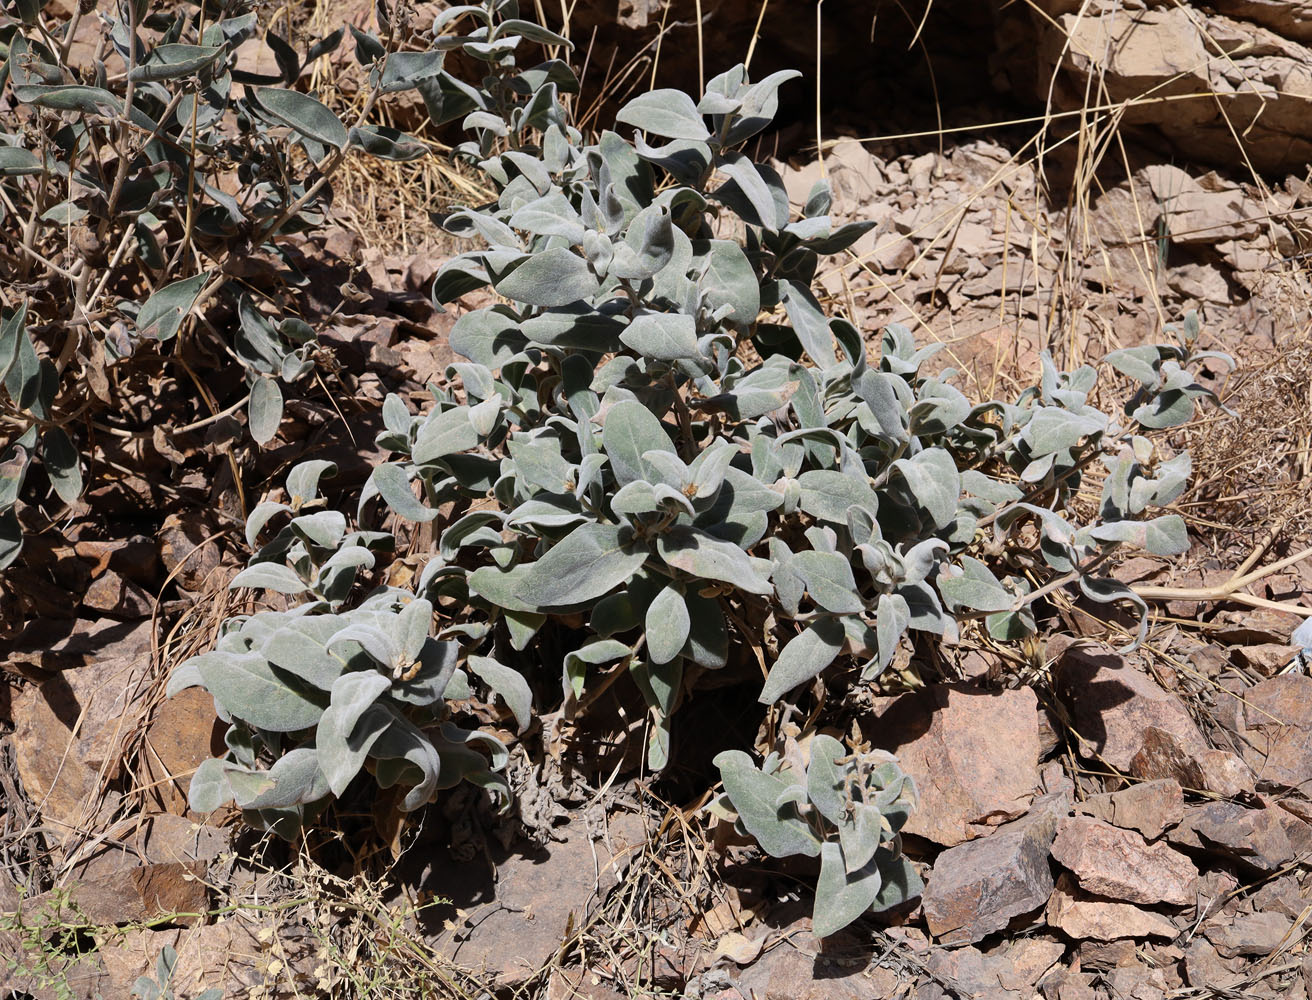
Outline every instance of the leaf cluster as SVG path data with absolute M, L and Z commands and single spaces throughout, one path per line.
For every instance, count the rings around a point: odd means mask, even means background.
M 916 871 L 901 854 L 899 832 L 916 804 L 916 786 L 889 754 L 878 751 L 850 755 L 834 737 L 818 733 L 809 740 L 809 758 L 803 763 L 795 744 L 787 756 L 772 752 L 758 768 L 743 751 L 727 750 L 716 757 L 726 791 L 710 806 L 713 813 L 734 823 L 741 833 L 750 834 L 765 852 L 775 857 L 801 856 L 820 859 L 812 930 L 819 938 L 835 933 L 868 911 L 888 910 L 920 895 L 924 885 Z
M 390 395 L 377 443 L 391 458 L 372 469 L 353 516 L 298 513 L 306 491 L 289 482 L 290 507 L 257 509 L 247 530 L 253 545 L 271 515 L 292 518 L 234 583 L 310 597 L 294 611 L 238 621 L 216 651 L 183 667 L 185 682 L 204 684 L 237 721 L 228 760 L 208 767 L 191 792 L 198 807 L 228 797 L 257 810 L 274 785 L 300 808 L 340 791 L 372 753 L 380 783 L 401 780 L 388 737 L 407 717 L 401 677 L 416 668 L 434 698 L 451 697 L 443 671 L 461 662 L 527 723 L 532 679 L 557 685 L 564 718 L 586 710 L 589 694 L 627 673 L 650 710 L 647 764 L 658 771 L 670 761 L 673 717 L 709 673 L 741 665 L 752 650 L 768 670 L 760 701 L 803 700 L 813 685 L 876 679 L 908 636 L 954 638 L 974 618 L 1000 643 L 1036 632 L 1036 601 L 1056 587 L 1075 586 L 1091 600 L 1140 602 L 1129 588 L 1096 572 L 1120 544 L 1171 555 L 1188 547 L 1182 518 L 1158 511 L 1181 495 L 1190 470 L 1187 454 L 1164 459 L 1145 432 L 1184 423 L 1207 392 L 1192 379 L 1193 341 L 1113 353 L 1107 364 L 1137 383 L 1120 416 L 1091 405 L 1096 368 L 1063 372 L 1044 354 L 1038 382 L 1014 399 L 973 401 L 926 363 L 941 345 L 919 346 L 904 326 L 886 328 L 875 351 L 852 322 L 828 315 L 812 289 L 821 258 L 846 250 L 871 224 L 833 222 L 829 187 L 819 182 L 795 214 L 779 174 L 743 153 L 743 143 L 770 124 L 787 72 L 752 83 L 742 65 L 714 77 L 700 97 L 659 89 L 629 102 L 616 117 L 629 130 L 584 137 L 567 114 L 573 75 L 559 62 L 521 71 L 515 53 L 522 41 L 563 41 L 519 19 L 514 4 L 488 3 L 439 14 L 439 29 L 464 16 L 476 30 L 434 39 L 438 51 L 461 51 L 489 68 L 480 87 L 440 78 L 470 137 L 454 153 L 485 173 L 496 199 L 450 213 L 444 225 L 472 245 L 440 267 L 431 290 L 438 306 L 490 287 L 496 303 L 461 314 L 449 338 L 459 356 L 423 413 Z M 729 803 L 768 852 L 819 855 L 826 930 L 912 892 L 911 871 L 897 857 L 898 817 L 914 796 L 891 762 L 846 757 L 834 740 L 817 737 L 809 767 L 754 766 L 740 751 L 719 758 Z M 352 576 L 374 548 L 423 526 L 435 541 L 411 594 L 380 588 L 361 598 Z M 1097 516 L 1079 520 L 1068 503 L 1095 461 L 1107 467 Z M 416 806 L 445 781 L 445 762 L 435 778 L 421 767 L 406 776 Z M 427 645 L 433 608 L 448 618 L 449 653 Z M 316 726 L 292 751 L 276 734 Z M 287 701 L 289 719 L 251 717 Z M 267 773 L 251 769 L 261 751 L 277 760 Z
M 123 392 L 132 371 L 157 372 L 180 354 L 183 339 L 226 381 L 245 382 L 248 428 L 258 444 L 266 444 L 277 431 L 287 397 L 314 372 L 319 350 L 316 332 L 298 313 L 297 299 L 308 283 L 284 237 L 311 234 L 326 223 L 333 176 L 351 155 L 406 161 L 429 155 L 428 143 L 371 121 L 379 108 L 402 92 L 417 90 L 434 122 L 461 113 L 460 89 L 444 69 L 444 47 L 383 20 L 383 35 L 351 28 L 354 52 L 369 80 L 362 107 L 349 123 L 315 97 L 296 89 L 306 69 L 341 46 L 348 35 L 342 28 L 298 51 L 273 29 L 263 29 L 253 0 L 153 9 L 143 0 L 121 0 L 56 23 L 39 0 L 21 0 L 17 19 L 0 20 L 0 198 L 0 256 L 7 278 L 0 325 L 0 570 L 17 558 L 22 542 L 18 501 L 37 506 L 46 499 L 27 476 L 36 460 L 61 506 L 79 498 L 96 430 L 127 438 L 152 432 L 123 421 Z M 257 39 L 272 52 L 278 72 L 264 75 L 241 67 L 236 51 Z M 75 61 L 88 23 L 97 24 L 102 45 L 85 66 Z

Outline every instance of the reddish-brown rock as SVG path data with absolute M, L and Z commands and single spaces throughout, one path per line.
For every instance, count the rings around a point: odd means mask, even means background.
M 150 794 L 160 809 L 182 816 L 188 813 L 188 791 L 192 772 L 206 759 L 223 754 L 227 750 L 222 739 L 226 726 L 216 718 L 213 697 L 204 688 L 188 688 L 160 704 L 148 726 L 142 756 L 146 776 L 151 788 Z
M 1259 787 L 1305 789 L 1312 772 L 1312 677 L 1290 674 L 1271 678 L 1251 687 L 1244 693 L 1246 740 L 1243 750 L 1244 756 L 1256 774 Z
M 23 904 L 24 911 L 37 919 L 48 918 L 94 925 L 109 925 L 141 922 L 175 914 L 179 915 L 173 922 L 188 924 L 198 921 L 208 907 L 207 889 L 203 880 L 204 863 L 166 863 L 139 866 L 101 878 L 78 879 L 59 889 L 32 898 Z
M 1292 660 L 1296 652 L 1295 648 L 1283 643 L 1257 643 L 1252 645 L 1236 647 L 1233 651 L 1235 660 L 1264 677 L 1270 677 L 1275 675 Z
M 755 963 L 743 972 L 730 996 L 745 996 L 769 1000 L 866 1000 L 893 995 L 898 985 L 898 975 L 890 969 L 852 967 L 809 945 L 815 940 L 806 934 L 798 935 L 801 947 L 792 936 L 766 953 Z
M 1139 661 L 1099 648 L 1071 646 L 1060 657 L 1058 689 L 1063 701 L 1070 707 L 1076 732 L 1090 745 L 1099 759 L 1122 771 L 1130 771 L 1132 762 L 1144 745 L 1144 734 L 1150 728 L 1160 729 L 1175 736 L 1183 750 L 1190 755 L 1203 753 L 1209 748 L 1182 701 L 1164 690 L 1148 674 L 1137 667 Z
M 1095 817 L 1122 829 L 1135 830 L 1149 840 L 1155 839 L 1167 829 L 1179 823 L 1183 817 L 1184 805 L 1181 787 L 1176 780 L 1170 778 L 1143 782 L 1118 791 L 1093 796 L 1075 806 L 1075 812 Z
M 1165 903 L 1176 907 L 1195 903 L 1196 869 L 1190 860 L 1164 843 L 1149 845 L 1137 832 L 1121 829 L 1089 816 L 1076 816 L 1062 821 L 1051 849 L 1052 857 L 1074 874 L 1081 888 L 1088 892 L 1115 900 L 1147 904 Z
M 1170 779 L 1185 787 L 1195 790 L 1212 792 L 1229 797 L 1252 791 L 1254 786 L 1252 773 L 1242 760 L 1227 751 L 1210 748 L 1200 748 L 1192 736 L 1184 736 L 1156 727 L 1148 727 L 1144 730 L 1142 745 L 1130 762 L 1129 773 L 1145 780 Z
M 1221 958 L 1212 944 L 1204 938 L 1198 936 L 1190 944 L 1185 953 L 1184 966 L 1186 978 L 1190 986 L 1197 988 L 1226 989 L 1235 985 L 1245 978 L 1242 971 L 1230 967 L 1233 963 Z
M 63 670 L 40 685 L 27 687 L 13 697 L 12 712 L 15 729 L 11 736 L 17 770 L 24 789 L 43 815 L 48 844 L 57 851 L 70 831 L 91 828 L 98 809 L 111 810 L 120 797 L 109 785 L 125 744 L 142 711 L 143 687 L 140 682 L 149 667 L 150 628 L 148 624 L 100 623 L 85 623 L 86 633 L 76 632 L 62 644 L 68 656 L 87 655 L 88 667 Z M 94 636 L 101 644 L 98 655 L 80 652 L 84 636 Z
M 985 838 L 959 845 L 938 855 L 921 901 L 929 932 L 946 943 L 974 942 L 1007 927 L 1014 918 L 1041 908 L 1054 886 L 1047 855 L 1056 829 L 1056 820 L 1051 814 L 1010 824 Z
M 1264 956 L 1272 954 L 1289 938 L 1294 921 L 1284 914 L 1271 912 L 1237 914 L 1232 918 L 1227 917 L 1204 926 L 1203 933 L 1222 957 L 1229 958 L 1244 956 Z
M 1227 857 L 1262 872 L 1277 871 L 1294 859 L 1297 853 L 1290 841 L 1285 826 L 1285 816 L 1279 807 L 1247 808 L 1234 802 L 1215 802 L 1187 808 L 1182 822 L 1167 835 L 1169 841 L 1180 846 L 1204 850 Z
M 1026 813 L 1039 783 L 1038 764 L 1040 747 L 1036 697 L 1029 688 L 990 693 L 966 685 L 938 686 L 896 699 L 871 725 L 871 740 L 878 746 L 897 753 L 903 769 L 916 780 L 921 799 L 904 830 L 950 848 Z
M 1047 919 L 1050 925 L 1078 940 L 1113 941 L 1121 939 L 1155 937 L 1174 938 L 1178 932 L 1174 925 L 1162 914 L 1142 909 L 1132 904 L 1106 901 L 1080 890 L 1073 876 L 1064 872 L 1058 879 L 1047 908 Z
M 1065 953 L 1065 945 L 1050 938 L 1030 937 L 1006 943 L 985 953 L 971 947 L 933 950 L 927 958 L 927 967 L 941 979 L 950 981 L 964 1000 L 1031 1000 L 1035 983 L 1052 969 Z

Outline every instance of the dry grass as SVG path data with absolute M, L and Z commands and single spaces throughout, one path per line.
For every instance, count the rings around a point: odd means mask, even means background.
M 1018 277 L 1044 259 L 1055 261 L 1042 283 L 1029 279 L 1004 290 L 997 322 L 1031 330 L 1065 367 L 1084 363 L 1124 343 L 1103 308 L 1118 295 L 1113 286 L 1091 296 L 1086 280 L 1090 267 L 1113 250 L 1131 249 L 1159 304 L 1149 322 L 1157 331 L 1172 318 L 1161 305 L 1161 273 L 1152 223 L 1158 208 L 1132 186 L 1141 227 L 1107 242 L 1090 223 L 1108 163 L 1128 166 L 1131 158 L 1121 124 L 1126 105 L 1110 102 L 1100 83 L 1078 113 L 1049 113 L 1027 120 L 1036 131 L 996 173 L 912 234 L 929 238 L 913 268 L 931 253 L 950 253 L 964 213 L 983 200 L 996 200 L 1010 218 L 1030 220 L 1037 235 L 1032 247 L 1010 251 Z M 478 983 L 436 953 L 414 929 L 421 903 L 387 900 L 385 872 L 334 874 L 321 868 L 304 845 L 287 868 L 257 858 L 229 859 L 228 871 L 259 875 L 248 885 L 216 884 L 216 913 L 249 920 L 266 948 L 269 986 L 248 996 L 330 996 L 336 998 L 471 998 L 486 995 Z M 1237 416 L 1208 415 L 1182 434 L 1194 457 L 1197 484 L 1178 506 L 1194 523 L 1224 537 L 1247 537 L 1279 519 L 1289 537 L 1312 533 L 1312 503 L 1305 485 L 1312 476 L 1312 346 L 1306 329 L 1294 331 L 1274 357 L 1245 356 L 1223 399 Z M 568 936 L 554 960 L 529 979 L 516 1000 L 540 997 L 559 968 L 581 967 L 626 996 L 653 996 L 651 973 L 664 940 L 676 938 L 712 913 L 731 914 L 721 933 L 745 918 L 714 866 L 714 852 L 692 819 L 673 807 L 652 808 L 666 833 L 632 862 L 596 916 Z M 491 194 L 477 179 L 451 166 L 435 141 L 435 156 L 415 163 L 391 164 L 356 156 L 341 173 L 335 210 L 372 246 L 402 256 L 451 245 L 431 216 L 458 202 L 479 202 Z M 116 768 L 131 776 L 125 811 L 143 804 L 151 787 L 143 725 L 161 699 L 169 667 L 212 644 L 220 623 L 235 611 L 226 589 L 215 589 L 162 638 L 149 677 L 143 717 L 126 735 Z M 951 330 L 947 307 L 923 307 L 902 296 L 905 281 L 878 273 L 870 260 L 854 258 L 840 264 L 846 274 L 888 284 L 926 338 Z M 1002 343 L 982 377 L 963 364 L 975 394 L 992 396 L 1034 377 Z M 650 49 L 618 59 L 606 78 L 616 94 L 641 90 L 660 57 L 661 32 Z M 357 81 L 325 60 L 314 69 L 313 88 L 331 107 L 348 108 L 360 100 Z M 1072 180 L 1059 204 L 1047 200 L 1051 187 L 1040 182 L 1029 201 L 1013 197 L 1007 185 L 1023 171 L 1042 179 L 1060 153 Z M 1307 279 L 1287 263 L 1272 272 L 1291 316 L 1312 314 Z M 342 23 L 349 6 L 334 0 L 319 0 L 303 25 L 308 38 Z M 929 975 L 921 959 L 905 946 L 895 945 L 883 956 L 910 977 Z M 5 828 L 0 863 L 29 871 L 36 860 L 12 846 L 27 842 Z M 936 128 L 913 136 L 869 136 L 861 141 L 877 145 L 911 139 L 945 141 L 949 133 Z M 782 17 L 786 5 L 762 1 L 761 17 Z M 834 304 L 860 314 L 849 286 Z M 1271 193 L 1264 179 L 1254 171 L 1248 180 L 1263 199 Z M 6 825 L 26 818 L 13 799 L 4 813 Z M 581 120 L 594 121 L 600 98 L 580 106 Z M 1174 662 L 1153 635 L 1147 652 Z M 979 127 L 1002 129 L 1018 123 L 999 120 Z M 1084 493 L 1096 495 L 1097 479 L 1090 479 Z M 815 132 L 823 140 L 825 123 L 817 117 Z M 187 775 L 174 776 L 184 791 Z

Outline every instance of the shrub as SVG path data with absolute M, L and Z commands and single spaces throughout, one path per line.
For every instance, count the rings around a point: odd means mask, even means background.
M 590 141 L 571 125 L 561 97 L 575 82 L 563 63 L 521 72 L 514 57 L 523 41 L 564 42 L 517 17 L 513 2 L 444 11 L 435 32 L 468 16 L 473 33 L 433 40 L 487 64 L 481 87 L 459 85 L 471 139 L 455 150 L 496 185 L 496 201 L 451 213 L 444 224 L 477 244 L 440 267 L 431 292 L 439 305 L 490 285 L 498 302 L 460 316 L 449 339 L 460 356 L 427 412 L 413 415 L 397 395 L 386 399 L 379 442 L 394 458 L 374 468 L 354 511 L 358 523 L 430 524 L 437 544 L 412 593 L 383 588 L 359 597 L 354 576 L 392 536 L 329 512 L 298 513 L 313 491 L 289 481 L 290 505 L 254 511 L 247 533 L 254 546 L 270 516 L 292 516 L 233 583 L 306 598 L 295 610 L 241 618 L 215 651 L 183 665 L 173 687 L 202 682 L 234 721 L 228 758 L 197 774 L 192 802 L 203 809 L 228 796 L 251 808 L 317 809 L 373 755 L 379 782 L 411 785 L 404 805 L 416 807 L 449 781 L 449 768 L 493 786 L 491 773 L 456 757 L 474 737 L 441 724 L 440 702 L 478 682 L 505 698 L 522 727 L 530 710 L 529 678 L 559 677 L 562 712 L 574 713 L 601 668 L 630 673 L 651 709 L 650 767 L 667 765 L 672 717 L 702 672 L 724 668 L 734 644 L 754 650 L 769 667 L 760 701 L 804 698 L 809 684 L 876 679 L 908 631 L 953 638 L 970 618 L 1004 641 L 1034 633 L 1038 598 L 1069 584 L 1093 601 L 1142 603 L 1129 588 L 1096 572 L 1121 543 L 1168 555 L 1186 549 L 1185 523 L 1176 515 L 1143 516 L 1181 495 L 1190 469 L 1187 454 L 1161 461 L 1145 432 L 1185 422 L 1206 391 L 1188 373 L 1197 321 L 1189 317 L 1178 344 L 1116 351 L 1106 361 L 1138 384 L 1121 418 L 1089 405 L 1096 370 L 1059 371 L 1045 354 L 1039 383 L 1013 401 L 973 401 L 923 364 L 941 345 L 918 347 L 905 327 L 889 326 L 873 362 L 863 333 L 845 319 L 828 317 L 811 289 L 820 257 L 846 250 L 871 224 L 834 225 L 823 181 L 794 218 L 780 176 L 740 150 L 771 121 L 786 72 L 752 83 L 741 65 L 714 78 L 699 99 L 664 89 L 628 102 L 616 118 L 646 136 L 605 131 Z M 768 852 L 819 855 L 821 932 L 917 891 L 913 873 L 897 856 L 896 832 L 912 794 L 893 762 L 846 757 L 836 740 L 815 736 L 809 766 L 771 756 L 759 771 L 741 751 L 719 757 L 730 809 Z M 1107 466 L 1097 517 L 1072 524 L 1068 502 L 1095 461 Z M 417 682 L 423 698 L 402 697 Z
M 253 0 L 154 11 L 142 0 L 105 5 L 81 4 L 72 19 L 52 29 L 42 17 L 42 0 L 16 0 L 17 18 L 0 20 L 0 94 L 10 112 L 0 136 L 0 219 L 7 284 L 0 333 L 0 570 L 16 560 L 23 541 L 17 503 L 41 504 L 44 496 L 26 480 L 37 456 L 60 504 L 71 504 L 83 491 L 81 434 L 99 416 L 101 434 L 151 437 L 152 426 L 131 427 L 121 388 L 132 371 L 158 369 L 187 337 L 215 369 L 220 383 L 245 381 L 250 433 L 262 445 L 277 431 L 285 394 L 313 371 L 316 333 L 297 313 L 297 295 L 306 280 L 278 237 L 312 232 L 324 223 L 333 175 L 352 154 L 407 161 L 429 154 L 424 142 L 368 121 L 380 104 L 402 91 L 418 90 L 435 122 L 463 113 L 461 90 L 443 68 L 442 48 L 413 51 L 406 26 L 385 21 L 385 38 L 352 28 L 355 56 L 368 71 L 368 88 L 355 121 L 347 125 L 317 99 L 290 88 L 306 67 L 342 44 L 344 28 L 298 52 L 272 29 L 263 33 L 279 71 L 264 76 L 237 68 L 236 48 L 260 33 Z M 96 17 L 105 46 L 104 60 L 77 66 L 71 59 L 79 26 Z

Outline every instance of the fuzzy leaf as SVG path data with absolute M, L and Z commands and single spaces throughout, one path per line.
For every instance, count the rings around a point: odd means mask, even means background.
M 137 317 L 137 327 L 142 336 L 162 341 L 170 339 L 176 334 L 184 318 L 190 311 L 202 287 L 209 276 L 207 271 L 173 282 L 156 291 L 142 307 Z
M 479 656 L 470 656 L 467 661 L 470 670 L 486 683 L 491 690 L 500 695 L 512 713 L 519 727 L 518 732 L 522 734 L 530 724 L 532 713 L 532 693 L 527 681 L 519 671 L 504 665 L 492 658 Z
M 710 133 L 691 98 L 681 91 L 670 89 L 657 89 L 641 95 L 628 103 L 615 115 L 616 121 L 666 138 L 703 141 L 710 138 Z
M 659 665 L 667 663 L 679 655 L 689 637 L 691 625 L 689 612 L 683 596 L 672 586 L 665 586 L 647 608 L 645 623 L 648 654 L 653 664 Z
M 791 806 L 780 808 L 777 804 L 781 796 L 789 790 L 791 783 L 775 775 L 766 774 L 755 766 L 747 755 L 739 750 L 723 751 L 714 758 L 728 797 L 743 824 L 765 852 L 774 857 L 786 857 L 799 854 L 810 857 L 818 856 L 822 847 L 811 829 L 795 812 Z
M 274 674 L 264 657 L 256 654 L 237 654 L 222 652 L 210 652 L 194 658 L 193 662 L 207 689 L 227 712 L 258 728 L 274 732 L 293 732 L 313 726 L 322 715 L 325 706 L 301 691 L 294 689 Z
M 821 866 L 817 883 L 815 905 L 812 922 L 813 932 L 817 937 L 826 937 L 849 925 L 872 907 L 882 886 L 882 875 L 876 862 L 872 860 L 864 867 L 848 875 L 839 843 L 825 842 L 820 848 Z
M 666 564 L 698 578 L 721 581 L 749 593 L 768 595 L 774 591 L 767 577 L 769 563 L 750 556 L 737 545 L 718 539 L 699 529 L 683 525 L 675 525 L 657 537 L 657 550 Z
M 254 90 L 260 105 L 276 118 L 307 137 L 340 150 L 346 148 L 349 138 L 347 129 L 332 111 L 316 99 L 300 92 L 278 88 L 260 87 Z
M 814 678 L 833 662 L 842 648 L 845 640 L 845 632 L 840 622 L 832 619 L 819 619 L 788 642 L 771 668 L 758 701 L 764 704 L 771 704 L 796 687 Z
M 533 306 L 544 307 L 558 307 L 595 295 L 600 287 L 584 259 L 567 248 L 555 247 L 532 255 L 514 270 L 493 284 L 497 291 L 508 298 Z
M 646 546 L 630 544 L 619 527 L 599 524 L 584 524 L 575 529 L 526 570 L 522 579 L 522 596 L 539 608 L 575 606 L 593 601 L 629 579 L 647 559 Z

